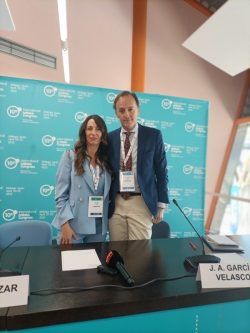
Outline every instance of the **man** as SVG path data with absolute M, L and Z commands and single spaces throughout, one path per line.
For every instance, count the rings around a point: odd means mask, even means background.
M 114 179 L 112 183 L 110 191 L 109 222 L 110 241 L 145 239 L 150 239 L 152 232 L 152 224 L 160 222 L 163 218 L 164 210 L 169 202 L 167 186 L 167 164 L 162 136 L 159 130 L 143 126 L 137 123 L 137 118 L 139 114 L 139 101 L 137 97 L 134 93 L 128 91 L 124 91 L 116 96 L 114 103 L 114 107 L 116 114 L 121 124 L 120 128 L 109 133 L 109 147 L 110 160 L 114 173 Z

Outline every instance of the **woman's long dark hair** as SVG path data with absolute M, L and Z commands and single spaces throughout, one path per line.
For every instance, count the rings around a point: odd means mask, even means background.
M 111 174 L 111 168 L 108 159 L 108 142 L 107 129 L 106 125 L 104 121 L 100 116 L 96 115 L 89 115 L 84 121 L 81 126 L 79 130 L 79 138 L 74 147 L 75 149 L 75 168 L 77 175 L 82 175 L 84 172 L 83 164 L 86 159 L 91 157 L 87 153 L 87 149 L 86 130 L 87 124 L 90 119 L 93 119 L 98 127 L 99 127 L 102 133 L 101 141 L 98 149 L 96 155 L 96 163 L 102 168 L 104 167 Z

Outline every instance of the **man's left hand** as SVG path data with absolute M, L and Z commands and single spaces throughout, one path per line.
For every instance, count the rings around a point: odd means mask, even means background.
M 152 221 L 155 225 L 156 224 L 160 223 L 163 219 L 164 211 L 166 209 L 158 207 L 157 213 L 155 217 L 152 217 Z

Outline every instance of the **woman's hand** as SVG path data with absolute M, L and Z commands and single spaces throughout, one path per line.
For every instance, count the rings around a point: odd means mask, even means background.
M 72 243 L 72 239 L 74 239 L 76 238 L 75 234 L 73 230 L 68 222 L 65 222 L 61 227 L 61 233 L 60 244 L 65 245 L 70 244 Z

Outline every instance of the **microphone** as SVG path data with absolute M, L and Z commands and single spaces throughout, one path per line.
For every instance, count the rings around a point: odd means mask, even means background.
M 121 276 L 129 286 L 134 286 L 135 284 L 135 282 L 130 275 L 126 270 L 124 266 L 124 262 L 122 258 L 118 252 L 114 250 L 110 250 L 107 255 L 105 260 L 108 267 L 115 269 L 119 272 Z
M 116 269 L 108 267 L 105 265 L 101 265 L 97 266 L 97 272 L 100 273 L 101 273 L 113 276 L 114 275 L 115 275 L 119 272 Z
M 4 248 L 3 249 L 0 254 L 0 275 L 5 275 L 6 272 L 7 275 L 11 275 L 11 273 L 19 274 L 21 273 L 18 273 L 10 271 L 2 270 L 2 266 L 1 263 L 2 257 L 5 251 L 15 243 L 21 239 L 21 236 L 19 236 L 17 237 Z
M 173 201 L 173 202 L 177 207 L 188 222 L 191 226 L 195 232 L 198 236 L 202 246 L 202 253 L 203 254 L 189 257 L 186 257 L 184 263 L 185 267 L 186 267 L 191 270 L 197 270 L 200 263 L 218 263 L 220 262 L 220 258 L 216 256 L 212 255 L 205 254 L 205 250 L 204 243 L 200 235 L 194 226 L 186 215 L 181 208 L 178 203 L 174 198 Z

